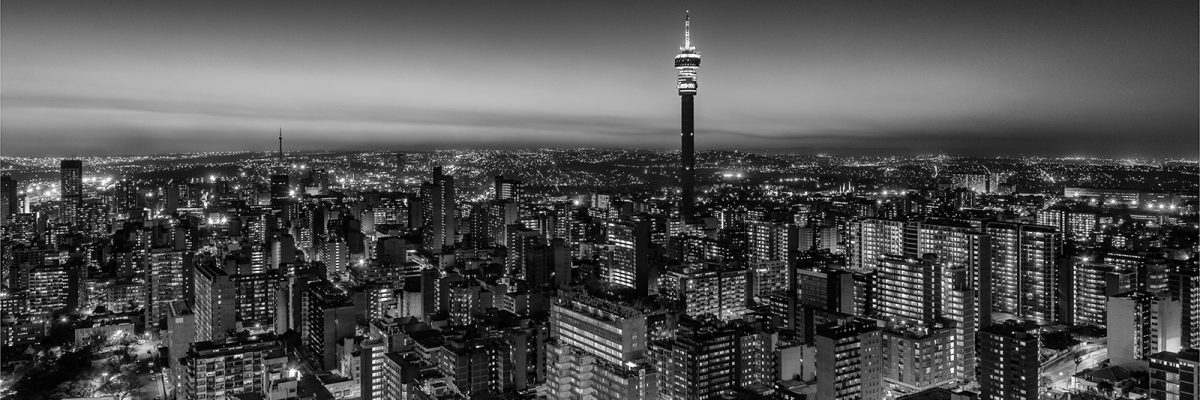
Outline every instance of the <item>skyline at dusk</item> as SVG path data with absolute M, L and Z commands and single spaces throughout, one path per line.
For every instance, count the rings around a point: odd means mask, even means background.
M 1200 2 L 716 2 L 275 2 L 26 1 L 3 1 L 0 25 L 0 400 L 694 400 L 906 400 L 1191 399 L 1200 389 Z
M 904 6 L 866 2 L 762 4 L 748 10 L 720 1 L 609 5 L 541 3 L 528 8 L 497 4 L 255 4 L 218 7 L 207 4 L 13 2 L 4 4 L 0 74 L 5 156 L 142 154 L 199 151 L 271 150 L 277 129 L 283 128 L 288 150 L 423 150 L 443 148 L 610 147 L 677 148 L 678 116 L 671 58 L 681 44 L 683 9 L 693 11 L 693 39 L 706 59 L 696 106 L 696 148 L 839 154 L 915 154 L 1196 157 L 1198 110 L 1196 3 L 911 3 Z

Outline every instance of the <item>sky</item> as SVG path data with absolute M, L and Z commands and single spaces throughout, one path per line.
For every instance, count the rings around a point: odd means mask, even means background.
M 678 149 L 679 105 L 672 59 L 682 42 L 684 10 L 691 10 L 693 42 L 703 56 L 696 102 L 697 148 L 837 154 L 917 154 L 1196 157 L 1200 150 L 1199 2 L 1191 1 L 749 2 L 712 1 L 598 2 L 523 1 L 511 2 L 308 2 L 42 1 L 6 0 L 0 4 L 0 155 L 106 155 L 273 149 L 280 128 L 288 150 L 425 150 L 441 148 L 622 147 Z

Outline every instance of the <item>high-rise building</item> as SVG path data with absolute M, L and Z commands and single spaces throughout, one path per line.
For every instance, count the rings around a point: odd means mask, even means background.
M 1182 318 L 1181 325 L 1181 348 L 1200 348 L 1200 273 L 1194 265 L 1189 267 L 1182 267 L 1178 270 L 1167 274 L 1167 294 L 1180 300 Z
M 15 179 L 8 175 L 2 175 L 0 178 L 0 226 L 4 226 L 13 216 L 19 212 L 19 200 L 17 194 L 17 183 Z
M 714 266 L 703 268 L 696 266 L 667 272 L 664 280 L 669 287 L 660 287 L 660 292 L 669 293 L 669 297 L 684 304 L 685 314 L 694 317 L 708 315 L 724 320 L 740 319 L 748 310 L 749 271 L 737 268 L 731 269 L 721 269 Z
M 1122 270 L 1117 266 L 1106 264 L 1086 262 L 1074 263 L 1073 279 L 1072 314 L 1075 325 L 1106 326 L 1106 305 L 1109 297 L 1136 290 L 1136 273 L 1131 270 Z
M 935 387 L 952 385 L 958 377 L 953 357 L 955 353 L 955 332 L 953 328 L 940 325 L 918 326 L 911 328 L 889 329 L 883 331 L 885 375 L 883 379 L 906 393 L 915 392 Z
M 435 252 L 440 253 L 443 247 L 453 246 L 455 244 L 456 226 L 455 190 L 453 177 L 442 173 L 442 166 L 434 167 L 432 182 L 425 182 L 421 189 L 424 228 L 422 232 L 425 248 Z
M 355 336 L 356 318 L 356 310 L 351 300 L 343 291 L 327 281 L 318 281 L 311 284 L 303 294 L 302 305 L 304 311 L 301 331 L 302 349 L 311 366 L 318 369 L 332 369 L 336 364 L 336 345 L 341 339 Z
M 1108 356 L 1113 365 L 1124 365 L 1147 359 L 1149 355 L 1164 351 L 1178 352 L 1180 348 L 1182 314 L 1179 299 L 1163 296 L 1158 296 L 1147 292 L 1136 291 L 1108 297 L 1107 308 L 1107 318 Z
M 657 372 L 649 365 L 646 355 L 649 330 L 647 315 L 630 307 L 578 293 L 560 291 L 561 295 L 551 307 L 551 342 L 547 344 L 547 393 L 549 397 L 559 399 L 654 399 L 658 397 Z
M 1002 324 L 994 324 L 979 331 L 978 335 L 979 345 L 979 365 L 980 399 L 985 400 L 1039 400 L 1039 382 L 1040 364 L 1038 359 L 1039 351 L 1039 336 L 1031 332 L 1035 327 L 1010 321 Z
M 1148 357 L 1149 371 L 1149 383 L 1148 392 L 1150 399 L 1164 399 L 1178 400 L 1182 398 L 1195 399 L 1194 397 L 1182 397 L 1181 395 L 1184 390 L 1184 379 L 1193 378 L 1188 381 L 1194 386 L 1195 382 L 1194 375 L 1194 367 L 1192 370 L 1193 376 L 1186 376 L 1187 365 L 1185 365 L 1187 356 L 1186 351 L 1182 353 L 1170 352 L 1161 352 L 1153 354 Z M 1195 350 L 1191 350 L 1193 359 L 1195 354 Z M 1194 389 L 1190 392 L 1194 394 Z
M 907 225 L 905 235 L 905 257 L 922 258 L 932 253 L 943 266 L 945 271 L 960 269 L 966 273 L 966 278 L 974 290 L 974 314 L 978 317 L 976 326 L 968 327 L 972 331 L 991 323 L 991 292 L 989 283 L 992 281 L 993 259 L 991 255 L 992 241 L 974 224 L 962 221 L 936 220 L 929 220 Z
M 797 228 L 784 223 L 760 221 L 746 221 L 748 241 L 748 259 L 751 263 L 786 260 L 791 249 L 796 249 Z
M 322 246 L 321 259 L 325 266 L 326 270 L 326 276 L 329 280 L 335 277 L 339 277 L 348 271 L 347 269 L 349 261 L 349 246 L 345 239 L 338 235 L 334 235 Z
M 885 398 L 884 375 L 884 346 L 881 330 L 876 321 L 855 317 L 846 317 L 817 327 L 815 336 L 816 356 L 817 398 L 833 400 L 881 400 Z
M 533 249 L 541 247 L 544 245 L 541 235 L 536 231 L 525 228 L 523 225 L 515 224 L 507 228 L 508 233 L 505 247 L 507 251 L 505 261 L 505 269 L 506 274 L 515 280 L 526 280 L 526 266 L 527 256 Z
M 196 341 L 196 321 L 194 312 L 183 300 L 173 302 L 167 307 L 168 315 L 166 322 L 167 331 L 164 340 L 167 350 L 169 373 L 168 378 L 173 386 L 180 385 L 184 380 L 185 372 L 181 363 L 191 344 Z
M 650 235 L 649 224 L 643 219 L 635 218 L 631 220 L 610 220 L 605 223 L 606 233 L 606 247 L 601 253 L 601 279 L 611 284 L 632 289 L 639 294 L 647 294 L 649 287 L 649 253 Z
M 1200 350 L 1193 348 L 1189 348 L 1178 353 L 1179 400 L 1195 400 L 1200 399 Z
M 194 275 L 195 295 L 196 341 L 210 341 L 221 342 L 235 329 L 236 303 L 235 287 L 228 274 L 223 270 L 213 265 L 205 263 L 197 266 Z
M 1021 318 L 1043 322 L 1049 322 L 1058 320 L 1059 284 L 1058 258 L 1062 251 L 1061 234 L 1054 228 L 1044 226 L 994 222 L 986 225 L 985 230 L 991 240 L 991 267 L 990 285 L 993 311 L 1009 313 Z
M 551 284 L 560 287 L 564 287 L 572 281 L 571 258 L 570 250 L 563 239 L 553 239 L 549 245 L 537 247 L 527 252 L 525 258 L 525 276 L 528 283 L 532 286 Z
M 369 337 L 358 343 L 357 347 L 361 364 L 359 368 L 360 394 L 362 400 L 368 400 L 383 399 L 385 382 L 384 367 L 388 348 L 386 339 L 379 337 Z
M 922 324 L 931 323 L 941 316 L 940 308 L 942 296 L 942 264 L 936 260 L 936 256 L 930 254 L 924 259 L 907 259 L 889 255 L 881 258 L 876 289 L 876 310 L 880 317 L 893 321 Z
M 491 241 L 502 246 L 507 246 L 508 229 L 512 226 L 516 225 L 519 219 L 519 204 L 514 200 L 509 199 L 505 200 L 495 200 L 488 203 L 487 224 L 487 229 L 486 234 L 491 237 Z
M 28 299 L 29 303 L 28 309 L 31 314 L 47 314 L 78 306 L 80 283 L 80 268 L 72 265 L 54 264 L 32 268 L 29 273 Z
M 81 223 L 81 216 L 83 205 L 83 164 L 81 160 L 64 160 L 60 161 L 60 197 L 62 204 L 62 209 L 61 220 L 71 225 L 75 225 Z
M 849 266 L 856 270 L 873 270 L 878 267 L 879 259 L 886 255 L 902 256 L 906 254 L 903 242 L 906 224 L 902 221 L 884 219 L 868 218 L 851 223 L 851 234 L 849 254 Z
M 976 382 L 976 330 L 979 325 L 975 307 L 976 291 L 966 267 L 949 268 L 943 271 L 943 280 L 941 292 L 941 306 L 940 310 L 942 321 L 953 325 L 954 335 L 954 350 L 950 357 L 953 364 L 954 373 L 961 383 Z
M 521 181 L 513 179 L 507 179 L 499 175 L 495 177 L 494 184 L 495 200 L 507 200 L 511 199 L 520 203 L 522 198 L 524 197 L 524 186 Z
M 695 201 L 695 187 L 694 120 L 694 98 L 697 92 L 698 85 L 696 72 L 700 65 L 700 55 L 691 42 L 690 35 L 690 15 L 686 15 L 685 20 L 685 41 L 674 61 L 675 68 L 678 72 L 677 87 L 681 100 L 682 109 L 681 114 L 681 162 L 680 171 L 681 199 L 679 209 L 680 215 L 686 218 L 693 216 Z
M 794 278 L 798 292 L 795 295 L 798 299 L 794 325 L 796 331 L 806 343 L 812 343 L 816 327 L 853 314 L 856 306 L 853 273 L 838 269 L 820 268 L 818 269 L 794 269 Z
M 659 375 L 659 399 L 713 399 L 732 394 L 735 389 L 764 382 L 758 375 L 773 376 L 775 367 L 773 362 L 775 340 L 774 336 L 745 325 L 721 324 L 712 325 L 707 324 L 693 330 L 688 330 L 669 340 L 656 341 L 650 345 L 650 356 Z
M 149 288 L 146 312 L 148 325 L 155 325 L 167 316 L 168 307 L 173 301 L 186 300 L 187 284 L 187 272 L 193 259 L 192 254 L 178 251 L 168 248 L 157 248 L 151 250 L 146 261 L 147 265 L 146 271 Z
M 273 333 L 257 335 L 244 335 L 219 342 L 203 341 L 193 343 L 182 361 L 184 372 L 184 380 L 178 389 L 183 399 L 196 400 L 218 400 L 235 399 L 244 394 L 266 396 L 275 382 L 291 378 L 287 373 L 288 357 Z

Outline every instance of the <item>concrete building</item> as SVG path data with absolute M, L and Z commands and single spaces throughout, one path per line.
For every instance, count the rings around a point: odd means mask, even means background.
M 815 339 L 817 362 L 817 399 L 840 400 L 859 399 L 864 400 L 881 400 L 885 398 L 886 392 L 884 385 L 884 353 L 882 332 L 876 321 L 862 318 L 853 317 L 839 319 L 831 323 L 817 327 Z

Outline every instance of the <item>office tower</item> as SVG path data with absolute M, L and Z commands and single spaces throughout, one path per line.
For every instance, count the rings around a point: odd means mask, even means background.
M 985 400 L 1039 400 L 1038 390 L 1040 367 L 1038 357 L 1039 349 L 1039 336 L 1032 331 L 1037 328 L 1009 321 L 1002 324 L 994 324 L 979 331 L 977 336 L 979 343 L 979 363 L 980 399 Z
M 571 257 L 570 250 L 563 239 L 553 239 L 549 245 L 535 247 L 526 252 L 525 258 L 524 273 L 525 278 L 530 286 L 552 285 L 560 287 L 568 285 L 571 281 Z
M 492 241 L 497 244 L 503 246 L 507 246 L 508 230 L 510 226 L 517 225 L 519 218 L 519 204 L 514 200 L 508 199 L 506 200 L 496 200 L 488 203 L 488 215 L 487 230 L 486 234 L 491 237 Z
M 19 213 L 19 200 L 17 194 L 17 181 L 7 174 L 0 176 L 0 226 L 6 225 L 13 215 Z
M 1061 234 L 1053 228 L 1043 226 L 993 222 L 986 225 L 985 230 L 991 240 L 991 292 L 993 311 L 1009 313 L 1022 318 L 1042 322 L 1056 321 L 1058 317 L 1058 257 L 1062 251 Z
M 601 254 L 601 279 L 611 284 L 632 289 L 638 294 L 643 295 L 648 293 L 650 276 L 648 260 L 650 239 L 649 224 L 644 219 L 636 218 L 630 220 L 610 220 L 605 222 L 606 234 L 605 239 L 606 245 Z
M 815 331 L 817 393 L 818 399 L 841 400 L 858 399 L 865 400 L 881 400 L 885 397 L 884 376 L 884 360 L 882 332 L 875 321 L 856 317 L 845 317 L 817 327 Z
M 355 336 L 356 318 L 356 310 L 351 300 L 343 291 L 327 281 L 318 281 L 311 284 L 303 294 L 303 319 L 301 329 L 302 350 L 311 365 L 317 369 L 332 369 L 336 364 L 336 345 L 341 339 Z
M 885 255 L 905 255 L 904 242 L 905 222 L 893 220 L 870 218 L 851 222 L 851 240 L 849 252 L 849 266 L 856 270 L 873 270 L 877 268 L 879 258 Z
M 234 285 L 236 311 L 235 316 L 236 322 L 243 327 L 257 330 L 271 328 L 275 325 L 276 312 L 275 308 L 280 284 L 280 272 L 273 271 L 254 274 L 235 274 L 230 277 Z
M 685 19 L 685 41 L 675 59 L 674 65 L 678 72 L 677 85 L 678 92 L 681 97 L 681 164 L 680 171 L 681 199 L 679 207 L 680 215 L 685 218 L 691 217 L 694 213 L 695 193 L 695 171 L 694 136 L 694 97 L 697 92 L 698 85 L 696 72 L 700 65 L 700 55 L 690 41 L 690 14 Z
M 125 213 L 140 209 L 140 205 L 143 197 L 139 195 L 139 190 L 136 183 L 130 179 L 126 178 L 117 181 L 114 190 L 116 208 L 118 212 Z
M 542 246 L 543 242 L 540 234 L 534 230 L 526 229 L 523 225 L 515 224 L 507 228 L 508 233 L 506 243 L 505 274 L 514 280 L 526 280 L 526 258 L 529 252 L 538 247 Z
M 205 263 L 197 266 L 194 274 L 195 284 L 195 303 L 194 310 L 196 321 L 196 341 L 223 341 L 234 329 L 236 305 L 235 287 L 228 274 L 223 270 L 213 265 Z
M 1137 286 L 1136 273 L 1131 270 L 1124 271 L 1114 265 L 1086 262 L 1081 262 L 1074 265 L 1072 316 L 1076 325 L 1106 326 L 1106 305 L 1109 297 L 1136 290 Z
M 853 314 L 855 307 L 853 274 L 847 271 L 835 269 L 823 268 L 819 269 L 798 269 L 794 270 L 798 302 L 794 325 L 797 334 L 807 343 L 812 343 L 816 327 L 830 322 L 836 319 Z
M 1108 355 L 1113 365 L 1124 365 L 1144 360 L 1151 354 L 1163 351 L 1176 352 L 1180 350 L 1181 326 L 1182 318 L 1179 299 L 1158 296 L 1147 292 L 1136 291 L 1108 297 L 1107 306 Z
M 332 280 L 336 277 L 340 277 L 347 272 L 349 261 L 349 246 L 345 239 L 338 235 L 332 235 L 322 248 L 321 259 L 325 266 L 326 277 Z
M 898 327 L 883 330 L 885 380 L 905 393 L 914 392 L 940 386 L 950 386 L 958 377 L 954 357 L 955 341 L 955 329 L 939 324 L 928 326 Z
M 424 228 L 422 232 L 425 248 L 439 254 L 443 248 L 455 245 L 456 225 L 455 190 L 453 177 L 442 173 L 442 167 L 438 166 L 433 169 L 433 181 L 423 183 L 421 190 Z
M 79 224 L 83 205 L 83 165 L 81 160 L 61 160 L 60 165 L 60 197 L 62 204 L 62 211 L 61 220 L 71 225 Z
M 1182 317 L 1181 326 L 1181 348 L 1200 348 L 1200 272 L 1193 266 L 1182 267 L 1177 271 L 1167 274 L 1167 294 L 1180 300 Z
M 470 398 L 481 398 L 489 394 L 499 394 L 513 389 L 514 354 L 508 342 L 500 338 L 484 338 L 482 339 L 456 339 L 450 340 L 442 346 L 438 368 L 441 372 L 452 380 L 457 388 Z
M 193 344 L 182 361 L 185 378 L 178 390 L 184 399 L 195 400 L 221 400 L 242 398 L 241 395 L 267 395 L 274 382 L 287 378 L 288 358 L 284 350 L 273 334 L 268 333 L 257 335 L 244 335 L 224 341 L 201 341 Z
M 296 261 L 296 243 L 294 237 L 289 234 L 282 234 L 274 238 L 271 242 L 271 254 L 270 261 L 272 270 L 279 270 L 285 265 L 294 264 Z
M 155 248 L 148 254 L 147 259 L 146 279 L 149 287 L 146 313 L 148 325 L 156 325 L 167 316 L 168 307 L 173 301 L 186 300 L 188 270 L 192 261 L 192 255 L 187 253 L 175 251 L 173 249 Z
M 940 307 L 942 296 L 942 264 L 936 260 L 936 256 L 930 254 L 924 259 L 910 259 L 889 255 L 879 259 L 880 266 L 877 270 L 878 276 L 876 291 L 876 311 L 880 317 L 895 322 L 923 324 L 931 323 L 941 316 Z
M 447 285 L 446 290 L 448 298 L 448 308 L 449 324 L 458 326 L 467 325 L 475 323 L 478 317 L 482 315 L 484 310 L 487 306 L 482 304 L 481 294 L 482 288 L 478 280 L 470 279 L 451 282 Z
M 28 309 L 31 314 L 40 315 L 70 309 L 78 306 L 80 285 L 80 268 L 72 265 L 56 264 L 52 265 L 43 265 L 30 269 L 28 281 Z
M 759 221 L 746 221 L 748 241 L 748 259 L 751 263 L 769 261 L 786 260 L 790 250 L 797 248 L 794 237 L 796 231 L 794 227 L 783 223 Z
M 497 174 L 494 181 L 494 189 L 495 195 L 494 200 L 502 201 L 505 200 L 514 200 L 519 204 L 524 196 L 524 186 L 521 181 L 513 179 L 507 179 Z
M 722 320 L 740 319 L 747 311 L 749 282 L 749 270 L 739 268 L 723 269 L 718 265 L 705 266 L 693 265 L 666 272 L 663 281 L 668 286 L 659 288 L 667 297 L 684 305 L 685 313 L 691 317 L 712 316 Z
M 775 366 L 773 361 L 775 342 L 774 335 L 762 333 L 748 325 L 716 323 L 703 325 L 694 329 L 685 330 L 673 339 L 656 341 L 650 344 L 649 351 L 655 370 L 659 372 L 658 387 L 660 399 L 714 399 L 733 394 L 738 388 L 773 381 Z
M 627 306 L 573 292 L 559 292 L 562 294 L 552 306 L 550 314 L 551 340 L 547 345 L 547 396 L 558 399 L 658 399 L 658 373 L 647 363 L 648 318 L 646 314 Z

